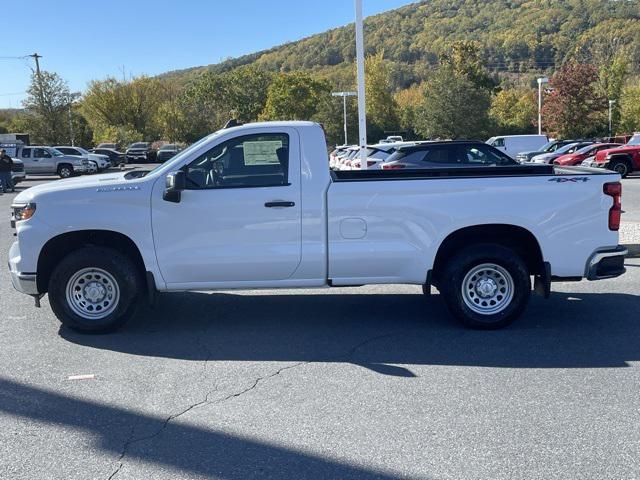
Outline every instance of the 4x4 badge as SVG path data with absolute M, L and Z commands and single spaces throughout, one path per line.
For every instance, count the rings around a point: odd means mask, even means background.
M 547 181 L 561 183 L 571 182 L 575 183 L 580 182 L 586 182 L 590 180 L 590 178 L 588 177 L 561 177 L 557 178 L 552 178 Z

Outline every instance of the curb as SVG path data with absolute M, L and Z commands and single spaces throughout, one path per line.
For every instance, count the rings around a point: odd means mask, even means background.
M 628 249 L 628 253 L 627 258 L 640 258 L 640 244 L 627 244 L 622 246 Z

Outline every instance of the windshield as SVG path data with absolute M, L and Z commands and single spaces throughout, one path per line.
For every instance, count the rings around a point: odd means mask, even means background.
M 387 151 L 381 150 L 379 150 L 370 155 L 370 158 L 374 159 L 383 160 L 389 157 L 395 150 L 396 149 L 391 149 Z
M 635 145 L 640 145 L 640 134 L 634 134 L 627 144 L 628 145 L 632 146 Z
M 65 155 L 58 150 L 54 148 L 51 148 L 50 151 L 52 155 L 56 157 L 63 156 Z
M 84 155 L 89 155 L 87 154 L 91 153 L 86 150 L 80 147 L 75 147 L 76 149 L 77 150 L 83 154 Z
M 133 143 L 127 148 L 146 148 L 148 144 L 146 143 Z
M 546 152 L 548 152 L 552 150 L 552 148 L 558 143 L 555 141 L 550 141 L 541 147 L 539 151 Z
M 180 162 L 185 156 L 189 156 L 190 154 L 204 143 L 220 133 L 219 131 L 204 137 L 182 151 L 173 157 L 170 161 L 171 162 L 161 163 L 151 170 L 143 173 L 143 176 L 172 164 L 175 162 Z M 138 178 L 136 176 L 127 176 L 126 179 Z
M 567 153 L 577 145 L 577 143 L 572 143 L 562 147 L 555 151 L 559 154 Z
M 593 145 L 588 145 L 579 149 L 574 152 L 576 154 L 586 154 L 590 152 L 594 147 Z
M 162 150 L 174 150 L 176 148 L 174 144 L 166 144 L 159 149 Z

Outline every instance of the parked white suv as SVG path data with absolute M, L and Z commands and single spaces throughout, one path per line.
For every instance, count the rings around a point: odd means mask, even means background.
M 507 326 L 523 312 L 530 297 L 532 276 L 535 290 L 547 298 L 552 281 L 613 278 L 624 273 L 625 248 L 618 246 L 621 208 L 620 174 L 606 170 L 523 164 L 450 166 L 420 170 L 329 171 L 323 127 L 312 122 L 268 122 L 223 129 L 197 142 L 151 172 L 119 172 L 37 185 L 18 194 L 12 206 L 17 239 L 9 251 L 9 268 L 14 288 L 37 299 L 48 292 L 51 308 L 64 325 L 85 332 L 103 332 L 117 328 L 132 316 L 143 296 L 153 300 L 156 291 L 172 292 L 231 289 L 339 287 L 372 284 L 411 284 L 422 286 L 427 295 L 435 285 L 452 314 L 469 327 L 489 329 Z
M 107 169 L 111 166 L 110 160 L 108 156 L 100 154 L 92 153 L 80 147 L 72 146 L 55 146 L 54 148 L 65 155 L 76 156 L 87 160 L 91 163 L 95 164 L 97 172 L 101 172 Z

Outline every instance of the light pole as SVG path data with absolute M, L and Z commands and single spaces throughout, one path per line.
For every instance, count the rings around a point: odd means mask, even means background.
M 347 97 L 353 96 L 357 96 L 357 92 L 333 92 L 331 96 L 338 97 L 343 97 L 343 103 L 344 125 L 344 146 L 348 145 L 348 140 L 347 117 Z
M 609 137 L 612 137 L 612 111 L 613 105 L 617 102 L 614 100 L 609 100 L 609 104 L 608 121 L 609 133 Z
M 68 93 L 68 119 L 70 138 L 71 146 L 75 146 L 75 139 L 72 120 L 72 105 L 74 100 L 80 96 L 80 93 Z
M 356 39 L 357 75 L 358 87 L 358 112 L 359 128 L 360 166 L 361 170 L 366 170 L 368 167 L 366 159 L 366 146 L 367 142 L 366 119 L 365 82 L 364 38 L 363 29 L 363 17 L 362 0 L 354 0 L 355 4 L 356 22 L 355 21 Z
M 542 136 L 542 85 L 548 83 L 549 79 L 546 77 L 537 78 L 538 88 L 538 134 Z

